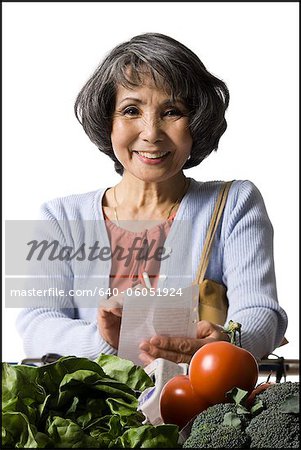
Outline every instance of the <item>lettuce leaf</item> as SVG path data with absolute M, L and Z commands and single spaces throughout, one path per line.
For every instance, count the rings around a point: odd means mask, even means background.
M 101 355 L 94 361 L 73 356 L 62 357 L 53 363 L 38 367 L 2 363 L 2 447 L 7 448 L 130 448 L 134 447 L 149 448 L 177 448 L 178 427 L 171 425 L 163 425 L 156 427 L 144 424 L 145 416 L 138 408 L 138 397 L 143 390 L 155 384 L 141 367 L 135 365 L 130 361 L 111 355 Z
M 46 430 L 51 439 L 52 438 L 55 443 L 55 448 L 99 448 L 99 444 L 97 440 L 92 437 L 84 432 L 81 427 L 74 422 L 69 419 L 65 419 L 61 417 L 56 416 L 50 419 L 46 426 Z
M 116 439 L 114 448 L 176 448 L 180 447 L 178 444 L 178 427 L 175 425 L 160 425 L 156 426 L 148 425 L 144 425 L 137 428 L 132 428 L 128 430 L 121 436 Z
M 53 448 L 54 444 L 50 436 L 48 436 L 44 433 L 38 432 L 35 426 L 29 423 L 27 416 L 20 412 L 4 412 L 2 415 L 2 444 L 3 448 Z
M 132 361 L 126 360 L 114 355 L 108 355 L 102 354 L 95 360 L 97 364 L 99 364 L 107 375 L 112 378 L 120 382 L 125 384 L 134 390 L 143 391 L 148 387 L 155 386 L 152 380 L 143 369 L 139 366 L 135 365 Z

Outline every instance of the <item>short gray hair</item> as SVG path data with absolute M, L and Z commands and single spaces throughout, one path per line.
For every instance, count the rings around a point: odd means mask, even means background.
M 229 92 L 225 83 L 220 79 L 209 73 L 197 55 L 184 45 L 171 37 L 158 33 L 146 33 L 134 37 L 128 41 L 120 44 L 113 48 L 100 64 L 78 94 L 74 106 L 75 114 L 91 141 L 114 161 L 116 173 L 123 174 L 123 167 L 114 154 L 111 142 L 112 117 L 114 112 L 117 86 L 133 87 L 143 83 L 142 74 L 149 73 L 158 86 L 168 88 L 172 98 L 181 98 L 185 103 L 189 112 L 189 126 L 193 141 L 191 155 L 182 168 L 186 169 L 196 166 L 214 150 L 217 150 L 219 141 L 228 126 L 224 116 L 229 103 Z

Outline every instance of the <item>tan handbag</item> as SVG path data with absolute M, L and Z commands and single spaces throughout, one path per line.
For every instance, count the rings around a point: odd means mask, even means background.
M 226 320 L 228 307 L 228 300 L 226 294 L 226 287 L 222 284 L 210 279 L 204 279 L 205 274 L 208 266 L 210 254 L 215 234 L 227 200 L 228 193 L 232 183 L 232 181 L 228 181 L 223 184 L 220 190 L 208 229 L 195 281 L 195 283 L 199 285 L 199 320 L 207 320 L 220 325 L 224 325 Z
M 204 278 L 209 262 L 209 258 L 215 234 L 226 203 L 228 193 L 232 183 L 232 181 L 228 181 L 223 184 L 220 190 L 212 216 L 208 229 L 195 281 L 199 286 L 199 320 L 206 320 L 223 326 L 225 324 L 228 310 L 228 300 L 226 294 L 226 287 L 222 284 L 216 282 L 216 281 Z M 288 343 L 288 341 L 285 336 L 279 346 L 279 347 Z

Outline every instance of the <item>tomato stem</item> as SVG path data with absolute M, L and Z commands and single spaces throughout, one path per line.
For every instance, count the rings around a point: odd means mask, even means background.
M 230 339 L 230 343 L 231 343 L 240 347 L 242 347 L 241 342 L 241 324 L 237 322 L 230 320 L 227 327 L 224 327 L 224 332 L 228 335 Z

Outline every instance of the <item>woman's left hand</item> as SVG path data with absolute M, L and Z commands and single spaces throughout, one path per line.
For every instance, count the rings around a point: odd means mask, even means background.
M 163 358 L 178 363 L 189 363 L 194 353 L 200 348 L 207 343 L 215 341 L 229 341 L 228 335 L 225 333 L 220 325 L 214 324 L 205 320 L 203 320 L 197 323 L 197 337 L 195 338 L 176 337 L 158 336 L 154 336 L 148 341 L 142 341 L 139 347 L 141 351 L 139 357 L 143 364 L 147 365 L 157 358 Z

